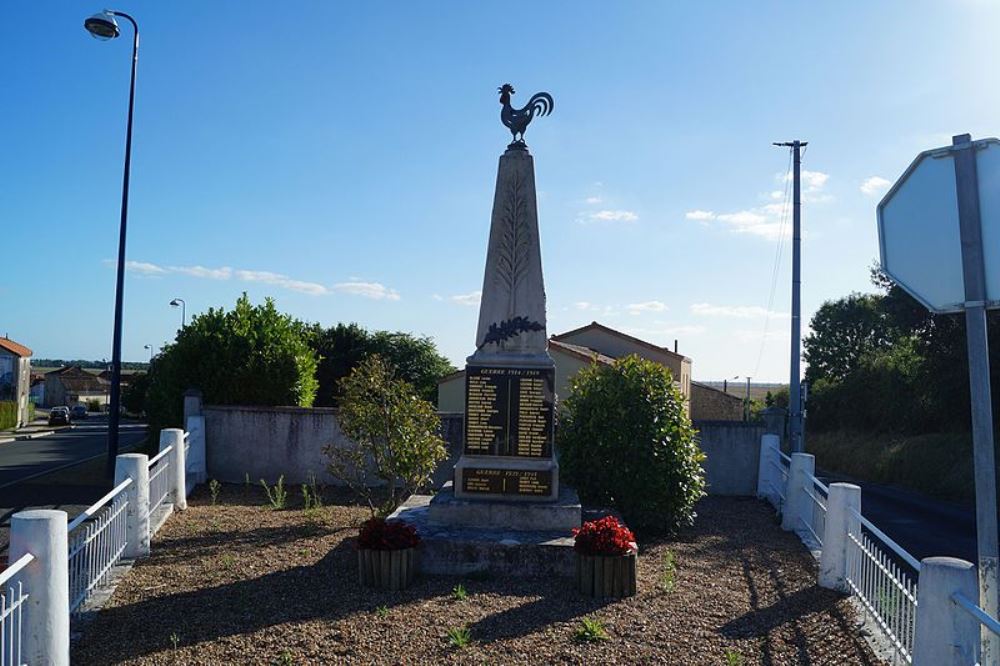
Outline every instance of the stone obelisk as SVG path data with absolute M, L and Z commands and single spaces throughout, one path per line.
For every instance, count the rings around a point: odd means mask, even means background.
M 455 497 L 525 501 L 555 501 L 559 496 L 558 466 L 553 449 L 555 364 L 547 352 L 545 295 L 541 260 L 533 160 L 523 140 L 518 138 L 534 115 L 545 115 L 553 108 L 552 99 L 546 92 L 533 96 L 526 107 L 516 111 L 509 105 L 512 88 L 508 85 L 501 88 L 502 119 L 515 137 L 499 161 L 476 340 L 476 351 L 467 359 L 465 396 L 466 400 L 464 451 L 455 467 L 454 489 Z

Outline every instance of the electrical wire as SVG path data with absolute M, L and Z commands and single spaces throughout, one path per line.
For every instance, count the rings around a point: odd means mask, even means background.
M 768 297 L 762 338 L 754 371 L 752 376 L 759 376 L 758 374 L 767 339 L 776 290 L 780 271 L 787 226 L 788 226 L 792 185 L 791 171 L 792 167 L 793 149 L 789 147 L 789 157 L 784 180 L 785 184 L 778 236 L 775 251 L 775 257 L 770 282 L 770 288 Z

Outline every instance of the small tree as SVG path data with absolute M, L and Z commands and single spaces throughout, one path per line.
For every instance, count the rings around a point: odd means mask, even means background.
M 440 421 L 432 404 L 420 398 L 410 384 L 397 378 L 393 367 L 377 355 L 370 355 L 361 361 L 341 383 L 339 421 L 342 431 L 356 445 L 347 447 L 327 446 L 324 451 L 330 459 L 328 469 L 331 475 L 343 481 L 368 504 L 373 516 L 388 514 L 400 504 L 403 498 L 428 483 L 438 464 L 448 456 L 444 441 L 439 435 Z M 384 483 L 389 497 L 383 505 L 376 504 L 373 484 L 376 480 Z
M 560 463 L 568 482 L 574 485 L 585 502 L 619 509 L 630 526 L 648 532 L 669 532 L 693 522 L 695 504 L 704 494 L 704 473 L 701 466 L 704 455 L 698 447 L 682 394 L 674 385 L 670 371 L 658 364 L 632 355 L 608 365 L 595 363 L 578 373 L 572 381 L 572 390 L 565 402 L 559 430 Z

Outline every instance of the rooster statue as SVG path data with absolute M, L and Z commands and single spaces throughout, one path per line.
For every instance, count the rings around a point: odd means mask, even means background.
M 500 96 L 500 102 L 502 106 L 501 121 L 511 131 L 514 141 L 512 146 L 516 144 L 523 145 L 525 130 L 536 114 L 540 116 L 549 115 L 554 108 L 554 100 L 550 94 L 543 92 L 537 93 L 531 97 L 526 106 L 520 109 L 514 109 L 511 105 L 511 95 L 516 94 L 512 84 L 506 83 L 498 89 Z

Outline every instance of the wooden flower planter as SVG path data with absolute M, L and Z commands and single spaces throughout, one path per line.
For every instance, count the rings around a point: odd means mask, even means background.
M 416 571 L 416 564 L 415 547 L 399 550 L 382 550 L 358 549 L 359 580 L 362 586 L 395 591 L 406 589 L 414 579 Z
M 618 556 L 599 556 L 585 555 L 577 553 L 577 568 L 579 588 L 582 595 L 597 598 L 618 598 L 636 595 L 637 587 L 637 558 L 635 553 Z

